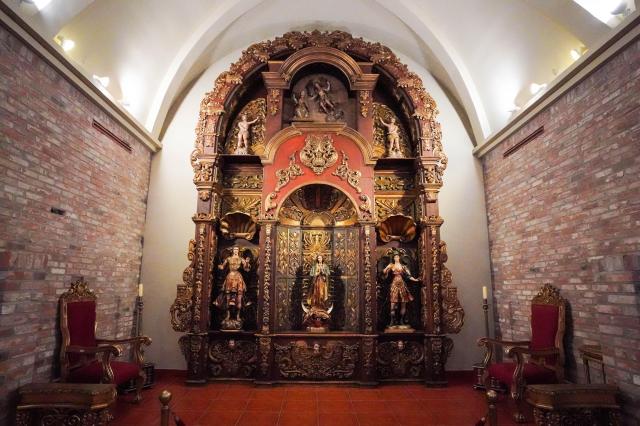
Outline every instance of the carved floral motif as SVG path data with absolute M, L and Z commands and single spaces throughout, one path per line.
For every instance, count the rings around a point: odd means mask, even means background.
M 311 347 L 304 341 L 298 341 L 284 345 L 274 344 L 275 350 L 275 361 L 281 376 L 285 378 L 296 379 L 347 379 L 353 377 L 358 359 L 358 344 L 349 344 L 339 341 L 329 341 L 323 345 L 315 342 Z
M 232 189 L 262 189 L 263 183 L 262 175 L 225 175 L 222 180 L 223 188 Z
M 413 341 L 400 341 L 383 342 L 378 345 L 377 352 L 377 370 L 380 378 L 384 379 L 391 378 L 420 378 L 423 372 L 424 348 L 421 343 Z
M 239 341 L 232 339 L 227 341 L 215 341 L 210 343 L 208 351 L 208 368 L 210 376 L 216 378 L 220 377 L 229 378 L 237 377 L 244 378 L 248 378 L 253 376 L 257 362 L 257 346 L 255 341 Z
M 374 191 L 412 191 L 415 187 L 414 180 L 413 176 L 393 175 L 375 175 L 374 180 Z

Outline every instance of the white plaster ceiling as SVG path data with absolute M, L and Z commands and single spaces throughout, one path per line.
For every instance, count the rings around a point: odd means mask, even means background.
M 160 132 L 172 104 L 193 80 L 212 64 L 236 54 L 254 42 L 272 38 L 292 30 L 342 30 L 371 41 L 378 41 L 388 46 L 400 56 L 430 72 L 458 106 L 475 140 L 480 142 L 503 127 L 513 114 L 514 105 L 522 106 L 532 97 L 528 90 L 530 83 L 549 83 L 573 62 L 569 50 L 592 47 L 610 34 L 610 27 L 599 21 L 572 0 L 215 0 L 53 0 L 39 12 L 17 0 L 1 0 L 16 11 L 35 29 L 48 39 L 60 36 L 76 41 L 75 48 L 65 53 L 89 74 L 110 77 L 109 92 L 116 101 L 127 101 L 127 110 L 157 136 Z

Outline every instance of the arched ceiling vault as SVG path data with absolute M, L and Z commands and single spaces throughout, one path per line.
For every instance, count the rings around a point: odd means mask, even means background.
M 188 0 L 53 0 L 40 11 L 17 0 L 2 0 L 46 38 L 62 37 L 74 40 L 77 45 L 66 54 L 89 74 L 110 77 L 109 93 L 157 137 L 166 124 L 167 112 L 186 87 L 208 67 L 221 61 L 232 62 L 250 44 L 275 37 L 291 30 L 343 30 L 366 40 L 380 42 L 419 68 L 413 70 L 419 74 L 430 73 L 443 89 L 462 110 L 462 119 L 470 130 L 473 142 L 481 142 L 504 126 L 516 110 L 530 99 L 528 88 L 531 83 L 549 83 L 573 62 L 569 51 L 589 48 L 607 36 L 611 30 L 571 0 L 449 0 L 445 2 L 434 0 L 326 0 L 319 2 L 312 0 Z

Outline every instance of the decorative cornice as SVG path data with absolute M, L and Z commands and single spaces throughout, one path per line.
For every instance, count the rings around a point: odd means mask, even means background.
M 518 113 L 518 115 L 497 132 L 492 135 L 483 143 L 476 147 L 473 151 L 474 156 L 481 158 L 498 146 L 523 127 L 538 114 L 586 78 L 600 66 L 635 40 L 640 36 L 640 11 L 636 11 L 614 30 L 606 38 L 561 74 L 551 84 L 541 96 Z
M 8 6 L 0 1 L 0 24 L 27 45 L 38 55 L 73 85 L 78 90 L 87 96 L 91 101 L 154 153 L 162 149 L 162 144 L 157 138 L 153 136 L 131 115 L 103 93 L 92 82 L 85 71 L 68 59 L 54 43 L 45 39 L 32 28 Z

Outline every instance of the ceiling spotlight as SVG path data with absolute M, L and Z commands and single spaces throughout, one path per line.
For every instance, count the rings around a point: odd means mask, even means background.
M 72 39 L 67 39 L 61 36 L 59 36 L 55 38 L 57 42 L 62 48 L 65 52 L 72 50 L 75 46 L 75 41 L 71 40 Z
M 610 11 L 611 15 L 627 15 L 629 12 L 629 8 L 626 0 L 623 0 L 614 8 Z
M 39 11 L 45 8 L 52 0 L 18 0 L 21 2 L 19 3 L 24 3 L 32 5 L 34 5 L 37 9 Z
M 543 84 L 531 83 L 529 87 L 530 92 L 533 96 L 534 95 L 540 92 L 546 88 L 547 86 L 547 84 Z
M 521 107 L 516 105 L 513 105 L 511 109 L 508 110 L 509 113 L 514 114 L 521 110 Z
M 94 81 L 95 81 L 101 85 L 102 87 L 107 88 L 110 82 L 110 78 L 106 76 L 102 77 L 99 76 L 94 74 L 93 77 Z

